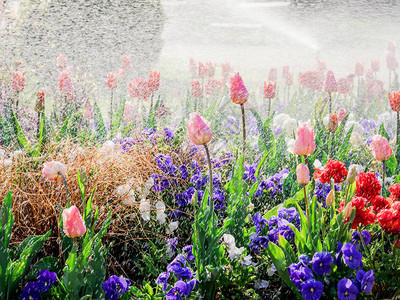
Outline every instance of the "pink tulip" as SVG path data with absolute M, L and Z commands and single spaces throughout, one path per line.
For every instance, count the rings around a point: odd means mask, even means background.
M 273 68 L 271 67 L 269 71 L 268 78 L 268 80 L 272 82 L 276 82 L 277 80 L 277 68 Z
M 194 144 L 198 145 L 202 145 L 206 144 L 211 141 L 212 137 L 211 128 L 209 122 L 203 118 L 199 115 L 191 112 L 190 116 L 191 120 L 185 120 L 186 125 L 189 138 Z
M 121 56 L 121 68 L 126 72 L 130 70 L 131 66 L 131 59 L 127 54 L 126 56 L 125 54 Z
M 237 104 L 244 104 L 249 98 L 249 94 L 244 84 L 243 80 L 239 74 L 240 73 L 236 73 L 230 80 L 230 96 L 233 102 Z
M 345 108 L 341 108 L 339 111 L 337 117 L 338 115 L 338 120 L 339 122 L 343 121 L 344 117 L 345 119 L 346 114 L 346 110 Z
M 62 70 L 66 68 L 67 64 L 66 61 L 65 54 L 59 54 L 57 58 L 57 65 L 56 65 L 58 69 Z
M 273 99 L 275 97 L 276 93 L 276 82 L 264 82 L 264 95 L 266 99 Z
M 63 222 L 63 230 L 66 235 L 71 238 L 79 237 L 86 233 L 86 227 L 82 217 L 78 209 L 75 205 L 74 205 L 69 208 L 64 210 L 62 214 Z
M 199 80 L 198 81 L 197 79 L 192 81 L 191 94 L 192 98 L 200 98 L 202 94 L 202 91 L 201 86 Z
M 61 173 L 65 178 L 66 170 L 66 169 L 65 165 L 59 162 L 55 161 L 51 161 L 51 162 L 44 163 L 42 171 L 42 174 L 46 179 L 54 181 L 58 181 L 58 180 L 62 179 Z
M 350 217 L 352 213 L 353 207 L 351 202 L 349 202 L 346 206 L 343 211 L 343 214 L 345 218 L 350 218 Z
M 382 161 L 386 160 L 390 158 L 392 154 L 392 151 L 388 141 L 386 138 L 378 134 L 373 136 L 371 144 L 372 152 L 376 160 Z
M 135 119 L 135 115 L 136 109 L 134 103 L 130 102 L 126 102 L 125 104 L 123 116 L 125 122 L 130 123 L 134 121 Z
M 94 117 L 94 115 L 92 107 L 90 103 L 88 102 L 87 102 L 84 113 L 83 114 L 83 118 L 86 119 L 93 119 Z
M 160 85 L 160 72 L 156 71 L 151 71 L 149 77 L 148 84 L 150 88 L 152 91 L 153 92 L 159 89 Z
M 73 100 L 74 96 L 74 88 L 69 74 L 68 71 L 64 71 L 59 74 L 59 86 L 60 92 L 66 96 L 68 100 Z
M 107 85 L 109 89 L 113 90 L 117 88 L 117 75 L 111 72 L 109 72 L 107 78 Z
M 328 71 L 326 75 L 326 78 L 324 84 L 324 88 L 325 92 L 329 93 L 334 92 L 336 92 L 338 87 L 336 80 L 332 71 Z
M 18 91 L 19 92 L 24 90 L 24 72 L 13 72 L 12 77 L 13 75 L 12 87 L 14 91 Z
M 300 125 L 297 131 L 297 135 L 296 139 L 294 143 L 293 152 L 299 155 L 307 155 L 312 154 L 315 150 L 315 144 L 313 132 L 313 128 L 308 126 L 305 122 L 304 124 Z
M 296 169 L 297 181 L 301 184 L 308 184 L 310 181 L 310 177 L 309 170 L 307 166 L 301 163 L 301 164 L 298 165 Z
M 393 92 L 393 94 L 391 94 L 390 92 L 388 93 L 391 109 L 392 107 L 392 110 L 397 112 L 400 111 L 400 91 L 396 91 L 398 92 Z

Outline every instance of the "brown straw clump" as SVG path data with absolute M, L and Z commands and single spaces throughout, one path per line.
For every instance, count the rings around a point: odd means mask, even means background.
M 54 182 L 46 179 L 41 174 L 43 163 L 51 161 L 59 161 L 67 166 L 67 179 L 71 201 L 71 205 L 75 204 L 82 213 L 82 201 L 77 179 L 78 171 L 84 171 L 87 175 L 86 195 L 85 202 L 89 198 L 93 189 L 95 189 L 93 200 L 93 213 L 98 207 L 99 211 L 99 227 L 107 218 L 107 214 L 111 208 L 113 221 L 108 229 L 107 237 L 112 239 L 118 236 L 120 241 L 124 239 L 131 240 L 137 238 L 162 237 L 158 233 L 145 230 L 141 223 L 141 218 L 139 209 L 140 199 L 140 191 L 152 173 L 161 174 L 155 162 L 155 157 L 160 153 L 171 156 L 176 164 L 189 162 L 193 159 L 189 154 L 188 149 L 168 150 L 168 147 L 160 147 L 156 144 L 146 142 L 131 147 L 131 151 L 124 153 L 120 150 L 108 149 L 92 146 L 80 146 L 69 141 L 63 141 L 58 143 L 53 142 L 47 146 L 47 152 L 36 158 L 28 157 L 25 152 L 14 156 L 12 164 L 5 164 L 5 160 L 0 160 L 0 206 L 9 189 L 12 193 L 14 221 L 11 244 L 17 245 L 30 235 L 39 235 L 44 234 L 51 229 L 52 233 L 44 248 L 44 255 L 59 256 L 57 239 L 59 235 L 58 221 L 61 213 L 60 207 L 64 209 L 67 203 L 67 198 L 63 181 Z M 136 192 L 136 200 L 130 207 L 122 203 L 122 197 L 115 193 L 116 188 L 128 182 L 132 182 L 132 187 Z M 152 192 L 150 196 L 154 205 L 159 196 Z

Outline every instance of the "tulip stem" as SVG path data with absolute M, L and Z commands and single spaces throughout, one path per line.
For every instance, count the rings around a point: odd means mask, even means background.
M 69 208 L 70 204 L 70 197 L 68 188 L 68 184 L 64 175 L 60 172 L 58 172 L 58 176 L 59 174 L 62 178 L 63 179 L 66 190 L 67 200 L 67 208 Z
M 385 198 L 386 193 L 385 188 L 385 181 L 386 165 L 385 160 L 382 161 L 383 165 L 382 184 L 382 193 Z
M 40 128 L 41 118 L 41 114 L 39 111 L 37 114 L 38 121 L 37 119 L 37 137 L 39 140 L 40 136 Z
M 19 103 L 20 93 L 21 92 L 17 91 L 16 107 L 15 114 L 18 119 L 19 106 Z
M 245 115 L 244 104 L 240 104 L 241 106 L 242 116 L 243 132 L 243 155 L 245 154 L 246 144 L 246 132 L 245 119 Z
M 397 129 L 396 144 L 398 148 L 398 145 L 400 138 L 400 113 L 398 110 L 397 113 Z
M 113 98 L 114 98 L 113 94 L 113 90 L 111 90 L 111 95 L 110 110 L 110 131 L 112 131 L 113 113 Z
M 309 211 L 309 207 L 307 198 L 306 189 L 306 184 L 304 184 L 303 187 L 305 202 L 306 210 L 307 222 L 308 230 L 310 235 L 310 239 L 312 237 L 311 230 L 310 220 Z
M 333 145 L 332 146 L 334 139 L 334 132 L 331 132 L 330 142 L 329 147 L 328 155 L 328 159 L 331 158 L 331 154 Z
M 329 97 L 329 114 L 333 113 L 332 112 L 332 101 L 331 92 L 328 93 Z
M 213 180 L 212 169 L 211 160 L 208 147 L 206 143 L 204 145 L 206 152 L 208 161 L 209 173 L 210 189 L 211 201 L 213 201 L 212 197 L 213 193 Z
M 271 102 L 271 98 L 269 98 L 268 101 L 268 117 L 270 117 Z

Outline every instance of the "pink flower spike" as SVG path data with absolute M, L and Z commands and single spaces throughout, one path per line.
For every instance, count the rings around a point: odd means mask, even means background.
M 13 75 L 12 86 L 13 90 L 19 92 L 24 90 L 24 72 L 13 72 L 12 77 Z
M 325 92 L 329 93 L 337 91 L 338 85 L 334 76 L 334 74 L 332 71 L 328 71 L 326 77 L 324 84 L 324 88 Z
M 64 210 L 62 214 L 63 222 L 63 230 L 66 235 L 71 238 L 79 237 L 86 233 L 86 227 L 82 217 L 78 209 L 75 205 L 74 205 L 69 208 Z
M 211 141 L 212 137 L 211 128 L 209 122 L 203 118 L 199 115 L 191 112 L 190 116 L 190 120 L 185 120 L 186 125 L 189 138 L 194 144 L 198 145 L 202 145 L 206 144 Z
M 276 82 L 264 82 L 264 95 L 266 99 L 273 99 L 275 97 L 276 93 Z

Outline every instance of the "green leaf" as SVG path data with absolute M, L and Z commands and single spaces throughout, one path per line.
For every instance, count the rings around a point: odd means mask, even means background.
M 97 102 L 95 102 L 94 105 L 94 118 L 96 134 L 96 138 L 98 142 L 100 142 L 105 141 L 105 140 L 107 137 L 107 131 L 99 108 Z
M 8 248 L 11 236 L 12 229 L 14 221 L 14 218 L 12 212 L 12 195 L 11 191 L 9 191 L 3 201 L 3 203 L 1 209 L 1 220 L 4 225 L 3 229 L 4 231 L 4 235 L 5 239 L 3 241 L 3 234 L 0 238 L 0 241 L 2 241 L 6 249 Z
M 391 172 L 391 176 L 393 176 L 395 174 L 397 167 L 398 167 L 396 158 L 394 154 L 392 154 L 391 157 L 384 162 L 390 171 Z
M 20 145 L 27 151 L 29 151 L 30 147 L 29 146 L 29 142 L 25 136 L 15 114 L 13 110 L 11 109 L 12 118 L 11 119 L 11 124 L 17 137 L 17 139 Z

